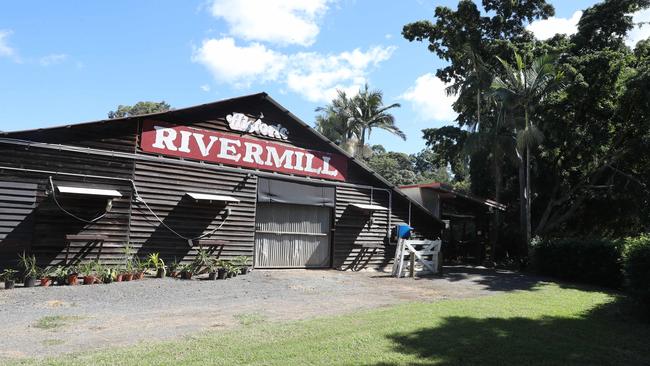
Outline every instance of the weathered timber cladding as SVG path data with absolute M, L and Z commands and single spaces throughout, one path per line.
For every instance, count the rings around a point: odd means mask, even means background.
M 341 269 L 359 269 L 367 267 L 382 268 L 392 264 L 395 246 L 388 244 L 387 237 L 388 211 L 365 212 L 351 206 L 351 204 L 370 204 L 388 207 L 388 195 L 387 191 L 366 189 L 343 187 L 337 187 L 334 245 L 334 267 Z M 430 238 L 437 237 L 435 223 L 430 219 L 420 213 L 418 209 L 411 207 L 411 223 L 415 228 L 414 233 L 416 237 L 425 237 Z M 393 192 L 393 197 L 391 217 L 391 226 L 399 224 L 409 224 L 408 201 Z
M 11 229 L 4 227 L 5 235 L 0 241 L 0 252 L 5 253 L 0 261 L 9 264 L 15 262 L 17 254 L 26 251 L 36 255 L 40 265 L 52 265 L 62 263 L 65 257 L 66 240 L 65 236 L 71 234 L 83 234 L 104 235 L 106 239 L 102 248 L 102 259 L 107 262 L 118 261 L 124 244 L 128 239 L 128 228 L 130 209 L 131 191 L 130 182 L 123 180 L 73 177 L 62 174 L 27 172 L 4 170 L 0 179 L 7 185 L 28 185 L 31 193 L 24 191 L 23 197 L 28 198 L 30 203 L 19 208 L 6 197 L 12 196 L 5 192 L 0 203 L 0 212 L 13 212 L 15 219 L 19 209 L 23 219 Z M 70 152 L 34 147 L 24 148 L 0 144 L 0 166 L 77 174 L 105 176 L 115 178 L 130 179 L 133 173 L 133 161 L 111 157 L 103 157 L 77 152 Z M 58 208 L 48 193 L 50 175 L 56 184 L 116 189 L 124 196 L 114 200 L 112 210 L 103 218 L 92 224 L 86 224 L 67 215 Z M 104 212 L 107 199 L 88 199 L 59 196 L 59 203 L 65 208 L 82 218 L 91 219 Z M 72 251 L 69 259 L 74 262 L 83 259 L 95 259 L 100 249 L 98 246 L 87 245 L 79 247 Z M 135 141 L 134 126 L 129 129 L 119 125 L 116 133 L 121 137 L 113 137 L 113 149 Z M 80 126 L 65 130 L 74 129 L 74 133 L 88 127 Z
M 304 126 L 264 94 L 250 96 L 139 118 L 103 121 L 57 128 L 19 132 L 1 136 L 15 139 L 98 149 L 105 155 L 37 147 L 24 147 L 0 143 L 0 166 L 51 171 L 59 173 L 46 173 L 0 170 L 0 268 L 13 261 L 17 253 L 30 251 L 37 255 L 40 265 L 59 264 L 65 257 L 65 236 L 72 234 L 102 235 L 106 238 L 99 257 L 103 263 L 116 264 L 123 262 L 123 247 L 129 242 L 140 258 L 157 251 L 166 260 L 190 261 L 196 253 L 199 244 L 195 240 L 192 245 L 177 235 L 193 238 L 211 232 L 223 224 L 209 239 L 216 239 L 225 244 L 209 248 L 215 255 L 226 259 L 241 255 L 254 255 L 257 178 L 257 170 L 234 172 L 206 162 L 203 167 L 185 164 L 182 159 L 142 153 L 138 140 L 144 118 L 237 135 L 242 133 L 230 130 L 225 119 L 228 114 L 238 112 L 256 116 L 263 113 L 265 121 L 284 125 L 290 132 L 289 139 L 277 142 L 301 148 L 341 154 L 337 149 Z M 356 270 L 367 267 L 382 267 L 391 264 L 395 247 L 387 243 L 388 211 L 373 212 L 371 224 L 370 215 L 352 207 L 351 203 L 374 204 L 389 207 L 388 192 L 379 189 L 353 188 L 336 183 L 336 205 L 333 218 L 332 263 L 335 268 Z M 62 212 L 54 203 L 48 191 L 50 174 L 56 184 L 115 189 L 123 196 L 114 200 L 112 210 L 103 218 L 92 224 L 80 222 Z M 107 199 L 59 196 L 61 205 L 78 216 L 90 219 L 104 212 Z M 439 233 L 439 224 L 419 207 L 412 207 L 410 221 L 419 237 L 436 238 Z M 350 160 L 346 182 L 386 189 L 390 186 L 356 163 Z M 242 202 L 228 205 L 232 213 L 224 220 L 225 204 L 197 202 L 187 196 L 188 192 L 222 194 L 237 197 Z M 409 222 L 409 201 L 393 190 L 391 225 Z M 73 261 L 95 259 L 99 251 L 99 246 L 83 245 L 70 254 Z M 129 180 L 133 180 L 139 194 L 149 206 L 153 213 L 143 203 L 134 199 L 135 193 Z M 68 176 L 60 173 L 106 176 L 113 179 Z M 111 156 L 110 151 L 135 155 L 128 157 Z M 246 135 L 247 138 L 269 140 L 265 137 Z M 284 174 L 276 174 L 279 180 Z
M 223 172 L 177 165 L 172 161 L 158 163 L 140 162 L 136 163 L 134 180 L 139 194 L 155 214 L 168 226 L 182 236 L 189 238 L 194 238 L 213 230 L 223 223 L 222 227 L 208 238 L 222 240 L 227 243 L 221 247 L 213 248 L 214 254 L 226 259 L 241 255 L 253 256 L 256 192 L 256 176 L 248 177 L 244 174 Z M 153 252 L 159 252 L 165 260 L 191 260 L 198 248 L 196 241 L 193 248 L 186 239 L 181 238 L 162 225 L 143 203 L 134 202 L 131 223 L 131 243 L 140 256 Z M 197 202 L 186 195 L 187 192 L 222 194 L 233 196 L 241 201 L 236 204 L 228 204 L 231 214 L 224 220 L 225 205 L 221 203 Z

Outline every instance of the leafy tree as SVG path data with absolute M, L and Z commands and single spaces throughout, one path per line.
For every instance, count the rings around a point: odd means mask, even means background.
M 366 162 L 372 169 L 394 185 L 404 185 L 434 182 L 449 182 L 449 175 L 445 166 L 441 166 L 437 165 L 435 155 L 430 149 L 425 149 L 416 154 L 409 155 L 404 153 L 396 152 L 387 152 L 382 145 L 373 145 L 371 148 L 372 153 L 371 157 L 366 159 Z
M 108 111 L 108 118 L 112 119 L 115 118 L 131 117 L 141 115 L 168 111 L 172 108 L 169 104 L 164 101 L 159 102 L 141 101 L 132 106 L 124 105 L 119 105 L 115 111 Z

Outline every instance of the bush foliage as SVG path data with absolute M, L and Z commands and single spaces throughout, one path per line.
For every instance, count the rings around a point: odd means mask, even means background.
M 627 284 L 631 293 L 645 304 L 650 311 L 650 234 L 645 234 L 637 237 L 627 238 L 625 240 L 624 267 L 626 276 Z
M 559 278 L 565 280 L 581 282 L 615 288 L 621 287 L 623 280 L 623 270 L 622 259 L 623 247 L 622 242 L 604 239 L 588 239 L 565 238 L 561 239 L 550 239 L 537 242 L 534 248 L 534 266 L 542 274 Z

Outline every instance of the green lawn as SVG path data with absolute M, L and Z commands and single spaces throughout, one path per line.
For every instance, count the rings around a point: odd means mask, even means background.
M 23 361 L 22 364 L 125 365 L 205 365 L 209 364 L 224 365 L 250 364 L 263 365 L 405 365 L 540 365 L 650 365 L 650 324 L 641 323 L 626 315 L 620 298 L 607 293 L 564 288 L 546 283 L 528 291 L 521 291 L 480 298 L 410 304 L 355 313 L 350 315 L 287 323 L 268 323 L 262 317 L 246 316 L 240 328 L 228 331 L 212 332 L 171 342 L 146 344 L 131 347 L 45 360 Z

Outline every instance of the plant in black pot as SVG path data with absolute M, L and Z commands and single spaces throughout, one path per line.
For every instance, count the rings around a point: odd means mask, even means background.
M 23 252 L 23 254 L 19 256 L 20 258 L 20 264 L 23 269 L 24 281 L 24 287 L 34 287 L 36 283 L 36 280 L 39 274 L 40 270 L 36 264 L 36 259 L 34 255 L 29 256 Z
M 228 266 L 228 278 L 236 277 L 240 271 L 240 270 L 239 266 L 236 265 L 231 262 L 230 262 Z
M 227 261 L 221 260 L 215 260 L 215 264 L 217 268 L 217 279 L 226 279 L 228 274 L 228 268 L 229 264 Z
M 180 275 L 181 279 L 190 280 L 195 272 L 196 267 L 195 267 L 193 263 L 189 263 L 191 264 L 181 264 L 178 269 L 180 271 Z
M 15 286 L 15 281 L 18 271 L 17 271 L 13 269 L 6 269 L 1 273 L 0 274 L 0 280 L 4 281 L 4 288 L 7 289 L 13 289 Z
M 250 266 L 249 257 L 245 256 L 238 256 L 233 259 L 233 264 L 239 268 L 239 274 L 245 275 L 249 273 L 251 268 Z
M 50 270 L 50 276 L 55 283 L 59 286 L 65 285 L 67 277 L 68 271 L 66 267 L 59 265 Z
M 204 273 L 208 271 L 208 267 L 212 261 L 209 253 L 206 250 L 199 248 L 192 264 L 193 264 L 194 268 L 194 273 L 199 274 Z
M 166 273 L 165 263 L 158 253 L 151 253 L 148 257 L 149 266 L 156 271 L 156 278 L 164 278 Z
M 208 280 L 216 280 L 219 268 L 219 264 L 218 260 L 214 259 L 215 260 L 210 261 L 207 266 L 208 274 Z

